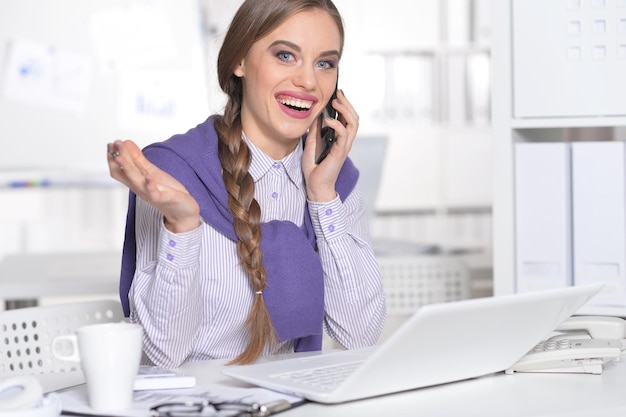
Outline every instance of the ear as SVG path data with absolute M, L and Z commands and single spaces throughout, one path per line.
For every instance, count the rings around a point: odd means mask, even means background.
M 243 78 L 245 74 L 244 67 L 244 59 L 242 59 L 240 63 L 236 66 L 233 72 L 234 75 L 240 78 Z

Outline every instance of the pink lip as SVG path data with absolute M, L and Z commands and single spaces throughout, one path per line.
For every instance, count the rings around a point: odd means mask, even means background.
M 286 92 L 278 92 L 275 96 L 278 104 L 282 111 L 289 116 L 296 119 L 305 119 L 309 117 L 312 113 L 315 105 L 318 101 L 317 97 L 307 94 L 295 92 Z M 281 103 L 278 99 L 280 97 L 288 97 L 305 101 L 311 101 L 312 103 L 311 107 L 305 111 L 299 111 L 291 108 Z

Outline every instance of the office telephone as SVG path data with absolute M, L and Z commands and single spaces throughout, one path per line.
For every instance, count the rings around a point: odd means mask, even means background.
M 572 316 L 555 329 L 556 334 L 545 340 L 538 343 L 535 347 L 517 362 L 505 371 L 508 375 L 517 372 L 541 372 L 601 374 L 607 362 L 620 360 L 623 346 L 626 347 L 626 320 L 617 317 L 597 316 Z
M 13 417 L 56 417 L 60 415 L 62 407 L 60 397 L 55 393 L 51 393 L 44 395 L 42 387 L 38 379 L 34 376 L 18 376 L 0 380 L 0 416 Z

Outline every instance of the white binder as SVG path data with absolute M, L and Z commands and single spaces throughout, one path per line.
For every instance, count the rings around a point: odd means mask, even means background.
M 570 146 L 566 143 L 516 143 L 515 148 L 515 182 L 516 288 L 517 292 L 523 292 L 568 286 L 572 284 L 571 227 Z
M 613 142 L 577 142 L 572 144 L 573 212 L 573 221 L 574 239 L 573 244 L 574 266 L 574 281 L 576 285 L 602 282 L 606 284 L 602 292 L 592 299 L 588 305 L 603 306 L 626 306 L 626 210 L 625 150 L 623 141 Z

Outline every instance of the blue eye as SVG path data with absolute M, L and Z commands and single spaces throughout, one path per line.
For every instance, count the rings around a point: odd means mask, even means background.
M 317 64 L 319 68 L 326 69 L 332 69 L 336 67 L 336 66 L 335 62 L 331 61 L 321 61 Z
M 289 61 L 293 57 L 292 53 L 285 51 L 281 51 L 276 54 L 277 58 L 283 61 Z

